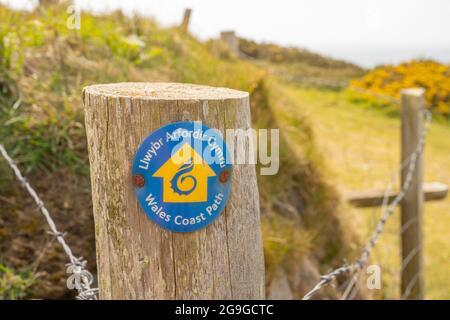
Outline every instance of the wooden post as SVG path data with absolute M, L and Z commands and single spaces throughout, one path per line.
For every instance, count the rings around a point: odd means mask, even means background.
M 401 204 L 401 223 L 403 231 L 401 235 L 402 247 L 402 258 L 401 295 L 407 299 L 424 299 L 423 251 L 422 227 L 423 203 L 423 194 L 422 190 L 423 172 L 423 151 L 417 158 L 416 167 L 411 182 L 410 186 Z M 402 147 L 401 155 L 402 163 L 413 153 L 418 144 L 422 130 L 422 114 L 424 106 L 424 89 L 408 89 L 401 92 L 401 143 Z M 405 166 L 402 170 L 401 180 L 403 186 L 409 166 Z
M 398 195 L 398 191 L 390 191 L 385 194 L 387 192 L 380 190 L 369 191 L 357 192 L 351 193 L 346 196 L 346 200 L 352 205 L 356 207 L 377 207 L 382 205 L 385 196 L 387 197 L 387 201 L 390 202 L 394 200 Z M 445 199 L 447 196 L 449 191 L 449 187 L 445 183 L 435 182 L 431 182 L 429 183 L 424 183 L 423 186 L 424 202 L 433 201 Z
M 238 40 L 236 36 L 234 31 L 224 31 L 222 32 L 221 33 L 221 40 L 225 42 L 233 55 L 238 56 L 239 56 L 239 47 Z
M 180 27 L 183 32 L 187 32 L 189 27 L 190 19 L 192 11 L 190 8 L 186 8 L 184 12 L 182 23 L 181 23 Z
M 174 83 L 120 83 L 85 87 L 83 95 L 90 166 L 95 227 L 100 298 L 105 299 L 264 299 L 264 265 L 260 224 L 258 192 L 254 165 L 234 165 L 230 198 L 224 211 L 209 227 L 190 233 L 174 233 L 161 228 L 150 220 L 140 208 L 133 191 L 131 174 L 132 160 L 139 145 L 151 132 L 168 123 L 182 121 L 199 121 L 224 133 L 226 128 L 248 129 L 251 125 L 248 93 L 230 89 Z

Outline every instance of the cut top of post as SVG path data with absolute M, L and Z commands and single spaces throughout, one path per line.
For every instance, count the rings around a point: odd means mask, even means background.
M 130 82 L 128 83 L 98 84 L 85 87 L 83 91 L 88 94 L 106 96 L 116 98 L 132 98 L 155 100 L 219 100 L 240 99 L 248 97 L 248 93 L 243 91 L 219 87 L 213 87 L 201 85 L 176 83 L 144 83 L 146 82 L 134 83 Z
M 407 88 L 409 89 L 405 89 L 401 90 L 401 94 L 404 95 L 419 97 L 423 95 L 425 91 L 423 88 Z

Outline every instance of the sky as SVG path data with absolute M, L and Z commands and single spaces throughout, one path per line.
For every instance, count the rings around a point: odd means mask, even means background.
M 181 21 L 185 7 L 192 8 L 192 14 L 190 31 L 201 40 L 217 37 L 224 30 L 234 30 L 239 36 L 259 41 L 263 41 L 305 48 L 330 56 L 347 60 L 368 67 L 383 63 L 394 63 L 413 58 L 433 58 L 445 63 L 450 63 L 450 1 L 446 0 L 278 0 L 102 0 L 75 0 L 82 9 L 98 12 L 103 12 L 120 8 L 127 14 L 137 13 L 154 17 L 163 27 L 177 24 Z M 0 0 L 15 7 L 31 6 L 36 0 Z

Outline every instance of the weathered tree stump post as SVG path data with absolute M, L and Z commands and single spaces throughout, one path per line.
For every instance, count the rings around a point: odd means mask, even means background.
M 131 172 L 133 158 L 139 145 L 153 131 L 166 124 L 182 121 L 198 121 L 225 134 L 225 128 L 247 129 L 251 126 L 248 93 L 229 89 L 170 83 L 119 83 L 85 87 L 83 94 L 90 165 L 95 227 L 100 298 L 105 299 L 264 299 L 264 267 L 260 224 L 258 192 L 254 165 L 234 165 L 230 197 L 224 212 L 207 227 L 191 233 L 175 233 L 162 228 L 150 220 L 139 206 L 133 191 Z
M 416 166 L 409 188 L 401 204 L 401 224 L 402 228 L 401 239 L 402 264 L 401 285 L 401 295 L 407 299 L 424 299 L 423 250 L 423 228 L 422 224 L 423 218 L 423 205 L 424 197 L 422 183 L 423 185 L 423 152 L 417 155 Z M 423 129 L 422 122 L 424 103 L 424 89 L 407 89 L 402 91 L 401 96 L 401 128 L 402 126 L 401 143 L 402 147 L 401 152 L 402 164 L 416 150 Z M 406 179 L 409 165 L 402 167 L 402 186 Z

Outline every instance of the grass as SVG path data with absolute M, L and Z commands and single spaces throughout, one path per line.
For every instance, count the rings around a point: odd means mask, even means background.
M 36 281 L 36 279 L 33 273 L 28 271 L 18 272 L 9 268 L 2 264 L 0 264 L 0 300 L 14 300 L 24 298 L 29 290 Z
M 67 12 L 52 9 L 27 13 L 0 7 L 0 138 L 22 168 L 26 168 L 31 182 L 37 187 L 39 193 L 55 210 L 60 228 L 74 235 L 75 252 L 94 263 L 93 236 L 88 167 L 81 95 L 83 86 L 95 83 L 131 81 L 163 81 L 186 82 L 229 87 L 250 92 L 253 126 L 263 128 L 280 128 L 280 171 L 278 175 L 258 177 L 265 244 L 267 279 L 280 266 L 288 270 L 293 277 L 301 273 L 301 262 L 308 260 L 318 274 L 355 256 L 360 245 L 359 239 L 366 239 L 376 220 L 376 212 L 345 207 L 343 211 L 332 184 L 342 192 L 384 187 L 390 173 L 398 167 L 399 122 L 397 109 L 388 106 L 376 111 L 373 105 L 356 100 L 345 92 L 298 88 L 278 81 L 271 74 L 282 74 L 292 82 L 326 78 L 341 83 L 363 71 L 356 67 L 294 50 L 283 51 L 283 55 L 294 59 L 277 64 L 268 56 L 265 61 L 235 59 L 220 42 L 213 40 L 203 43 L 175 28 L 160 29 L 155 22 L 136 16 L 130 19 L 118 12 L 101 16 L 83 13 L 80 31 L 66 29 Z M 0 194 L 5 200 L 0 217 L 7 222 L 0 226 L 0 262 L 12 268 L 3 270 L 5 280 L 0 285 L 11 298 L 28 298 L 28 286 L 40 286 L 40 298 L 65 298 L 63 262 L 65 258 L 53 248 L 43 258 L 54 263 L 40 282 L 52 285 L 35 285 L 19 278 L 14 270 L 24 270 L 33 263 L 33 255 L 23 249 L 35 251 L 38 243 L 45 242 L 41 228 L 31 231 L 15 246 L 10 245 L 30 220 L 40 227 L 41 221 L 32 203 L 24 203 L 22 194 L 15 187 L 7 169 L 0 164 L 0 175 L 7 178 L 0 181 Z M 450 210 L 450 202 L 446 201 L 427 204 L 425 222 L 428 298 L 448 298 L 449 279 L 445 267 L 449 260 L 448 239 L 450 225 L 442 222 Z M 398 222 L 394 217 L 372 259 L 384 267 L 384 291 L 374 296 L 393 298 L 398 297 Z M 448 153 L 450 149 L 449 125 L 434 123 L 431 131 L 426 156 L 426 179 L 449 182 Z M 293 293 L 298 298 L 317 281 L 319 277 L 304 276 Z M 270 56 L 278 53 L 278 48 L 268 47 Z M 310 63 L 302 63 L 306 54 L 311 57 Z M 336 297 L 335 291 L 321 297 Z M 52 294 L 48 288 L 61 288 Z M 10 279 L 16 281 L 11 288 Z
M 353 191 L 372 189 L 384 189 L 391 180 L 391 175 L 398 169 L 400 153 L 399 148 L 400 134 L 400 125 L 398 111 L 394 106 L 375 107 L 371 104 L 353 100 L 346 91 L 327 91 L 309 88 L 291 87 L 289 91 L 290 96 L 299 101 L 299 107 L 311 122 L 315 139 L 319 149 L 325 157 L 328 179 L 337 186 L 341 194 Z M 426 299 L 450 299 L 450 277 L 448 277 L 448 269 L 450 258 L 450 215 L 450 196 L 444 200 L 433 202 L 427 202 L 424 207 L 425 267 Z M 382 266 L 383 288 L 381 293 L 376 293 L 375 296 L 387 298 L 399 298 L 399 279 L 398 275 L 400 263 L 399 250 L 399 216 L 397 211 L 389 221 L 372 257 L 372 262 Z M 450 182 L 450 169 L 449 165 L 450 155 L 450 125 L 447 120 L 436 119 L 431 126 L 427 141 L 425 153 L 425 181 Z M 379 215 L 379 210 L 347 207 L 347 214 L 353 217 L 356 229 L 363 239 L 368 239 Z M 398 187 L 397 178 L 394 185 Z
M 89 184 L 89 172 L 81 96 L 82 88 L 88 84 L 131 81 L 162 81 L 194 83 L 232 88 L 250 92 L 253 126 L 265 128 L 290 127 L 281 133 L 280 173 L 272 177 L 259 177 L 260 200 L 266 239 L 265 243 L 266 263 L 269 278 L 272 270 L 281 265 L 292 270 L 292 274 L 300 275 L 301 262 L 308 261 L 312 268 L 319 269 L 335 261 L 340 261 L 347 255 L 348 244 L 344 238 L 353 232 L 338 220 L 335 209 L 337 200 L 334 190 L 325 181 L 314 144 L 309 135 L 310 127 L 296 111 L 297 102 L 284 99 L 283 86 L 270 76 L 270 72 L 258 64 L 233 57 L 223 44 L 214 40 L 203 43 L 175 28 L 160 28 L 150 19 L 137 16 L 130 18 L 118 12 L 97 16 L 83 12 L 80 30 L 69 30 L 66 26 L 67 13 L 54 7 L 30 12 L 16 11 L 0 6 L 0 134 L 0 139 L 21 168 L 27 171 L 27 176 L 54 216 L 60 229 L 68 232 L 68 240 L 75 254 L 85 257 L 91 264 L 89 269 L 95 271 L 95 252 L 93 248 L 93 226 Z M 0 176 L 8 178 L 0 181 L 0 261 L 14 270 L 21 270 L 34 263 L 39 244 L 47 242 L 42 219 L 29 199 L 5 172 L 9 172 L 0 161 Z M 53 245 L 43 258 L 54 263 L 39 266 L 43 275 L 33 287 L 34 297 L 25 290 L 17 298 L 55 298 L 70 297 L 64 286 L 64 256 Z M 298 297 L 312 286 L 302 280 L 293 292 Z M 18 231 L 32 223 L 35 227 L 22 235 Z M 335 293 L 331 292 L 322 297 L 336 297 Z M 320 280 L 309 276 L 307 281 Z

